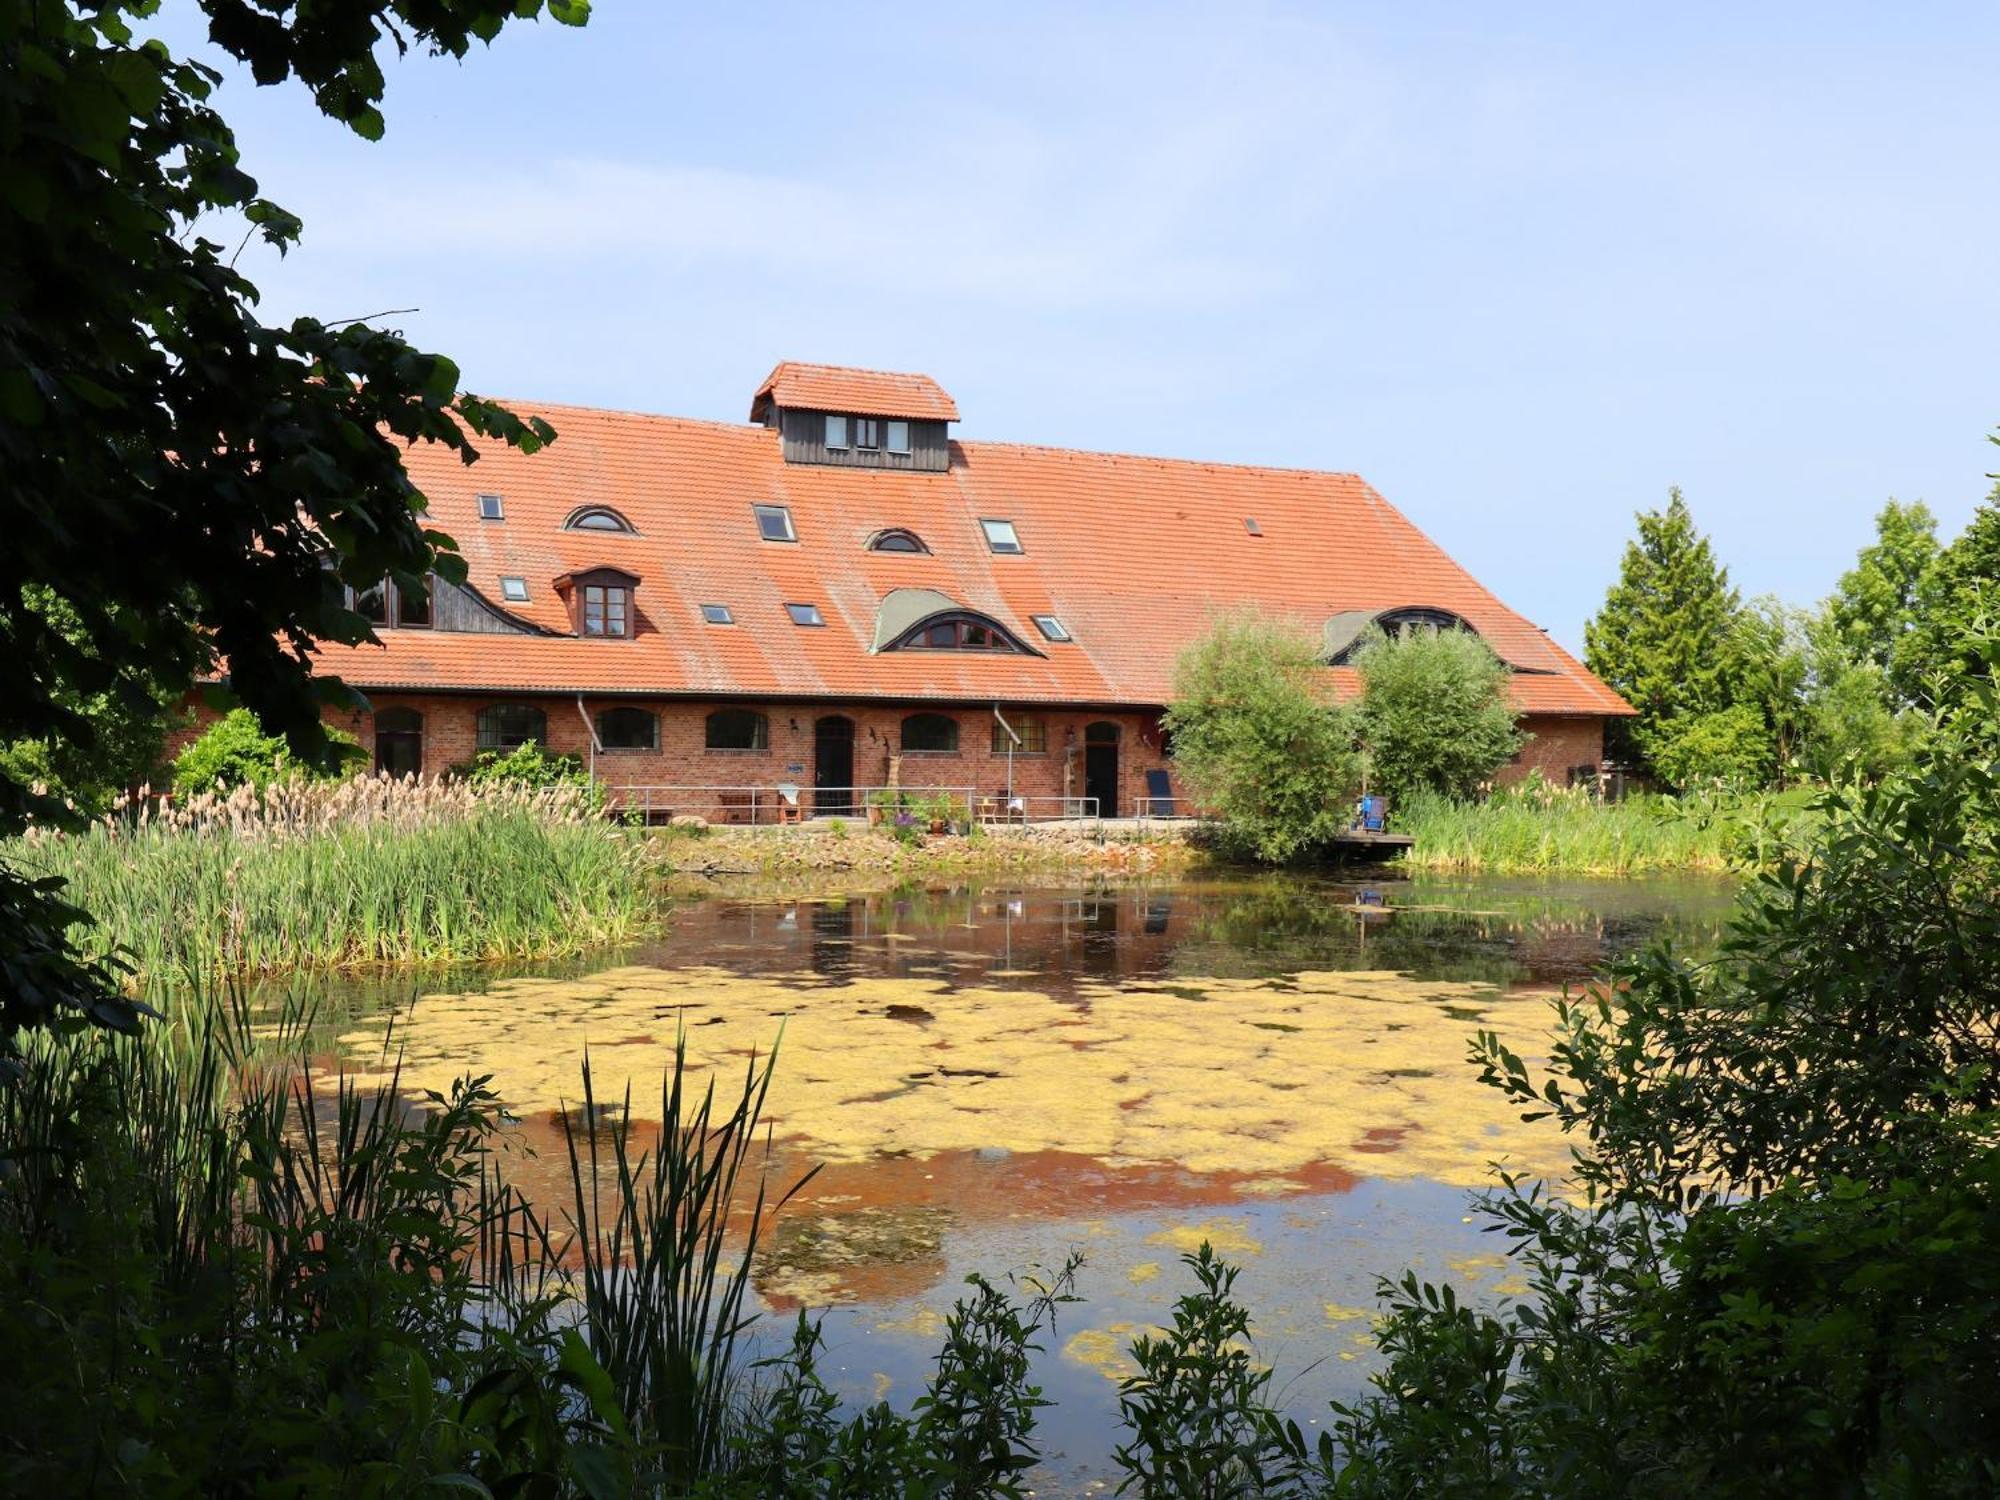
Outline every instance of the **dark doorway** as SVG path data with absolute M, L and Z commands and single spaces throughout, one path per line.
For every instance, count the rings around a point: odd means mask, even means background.
M 851 815 L 855 810 L 853 786 L 855 725 L 851 719 L 838 715 L 819 718 L 814 725 L 815 751 L 815 794 L 813 808 L 815 815 Z
M 1085 733 L 1085 797 L 1095 799 L 1097 815 L 1109 817 L 1118 815 L 1120 726 L 1101 721 L 1087 726 Z
M 375 767 L 377 771 L 397 778 L 421 775 L 423 768 L 422 715 L 413 709 L 389 708 L 375 715 Z

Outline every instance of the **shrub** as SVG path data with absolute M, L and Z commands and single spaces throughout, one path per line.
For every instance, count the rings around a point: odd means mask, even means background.
M 1477 636 L 1462 630 L 1413 629 L 1391 638 L 1376 631 L 1352 657 L 1364 685 L 1359 710 L 1360 735 L 1366 748 L 1370 787 L 1388 794 L 1392 803 L 1426 790 L 1460 798 L 1473 796 L 1524 744 L 1509 697 L 1510 671 Z
M 598 785 L 590 775 L 580 757 L 573 755 L 552 755 L 541 745 L 531 741 L 522 743 L 510 751 L 483 750 L 477 753 L 472 761 L 454 768 L 454 773 L 477 785 L 510 785 L 539 789 L 562 786 L 572 786 L 595 789 Z
M 283 738 L 265 734 L 249 710 L 237 708 L 217 720 L 200 737 L 183 748 L 173 763 L 172 783 L 176 795 L 184 798 L 219 790 L 227 792 L 245 784 L 261 790 L 289 774 L 321 779 L 330 774 L 294 762 Z M 345 763 L 352 764 L 359 756 L 358 742 L 350 735 L 330 729 L 327 736 L 343 749 Z
M 1345 826 L 1359 777 L 1352 714 L 1333 703 L 1318 641 L 1286 625 L 1247 611 L 1220 620 L 1209 634 L 1183 651 L 1175 670 L 1174 703 L 1165 716 L 1177 769 L 1200 805 L 1220 818 L 1219 839 L 1226 851 L 1277 864 L 1317 849 Z
M 1707 713 L 1669 718 L 1638 731 L 1647 761 L 1673 786 L 1681 788 L 1710 785 L 1745 788 L 1767 784 L 1772 777 L 1775 750 L 1770 729 L 1762 710 L 1747 701 Z

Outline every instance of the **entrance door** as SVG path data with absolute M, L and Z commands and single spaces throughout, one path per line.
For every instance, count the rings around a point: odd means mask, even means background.
M 816 815 L 851 815 L 855 810 L 853 789 L 855 724 L 851 719 L 837 715 L 819 718 L 815 724 L 815 794 L 813 808 Z
M 1085 733 L 1085 761 L 1084 796 L 1095 799 L 1098 815 L 1109 817 L 1119 815 L 1119 725 L 1101 721 L 1087 726 Z
M 421 775 L 423 767 L 422 714 L 414 710 L 405 708 L 389 708 L 375 715 L 375 767 L 377 771 L 398 778 Z

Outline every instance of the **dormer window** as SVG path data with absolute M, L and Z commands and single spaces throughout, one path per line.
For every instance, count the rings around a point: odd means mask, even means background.
M 583 589 L 583 633 L 588 636 L 628 637 L 630 631 L 630 589 L 619 585 L 586 585 Z
M 915 533 L 904 528 L 889 528 L 873 534 L 866 543 L 867 551 L 909 554 L 928 554 L 930 550 Z
M 982 518 L 980 523 L 990 551 L 996 554 L 1022 554 L 1025 550 L 1011 521 L 997 518 Z
M 406 588 L 386 578 L 366 589 L 346 588 L 346 603 L 348 608 L 376 626 L 385 628 L 426 629 L 432 626 L 432 605 L 428 578 L 415 588 Z
M 634 529 L 627 519 L 619 512 L 609 507 L 599 506 L 586 506 L 575 511 L 564 521 L 564 530 L 573 530 L 621 533 L 633 533 Z
M 869 417 L 858 417 L 853 420 L 854 444 L 857 449 L 871 451 L 880 448 L 880 432 L 881 424 L 878 419 Z
M 600 567 L 559 576 L 553 583 L 570 610 L 573 627 L 579 637 L 602 639 L 629 639 L 636 631 L 635 591 L 640 579 L 619 568 Z
M 1005 630 L 992 621 L 970 613 L 957 613 L 931 617 L 891 644 L 887 649 L 975 651 L 982 652 L 1022 652 L 1024 648 Z
M 797 541 L 797 535 L 788 508 L 780 505 L 754 505 L 753 510 L 761 538 L 766 541 L 792 543 Z
M 845 450 L 848 446 L 847 418 L 843 415 L 830 414 L 825 417 L 825 446 L 831 450 Z
M 885 448 L 890 454 L 907 455 L 911 453 L 910 424 L 905 420 L 890 420 L 885 423 Z

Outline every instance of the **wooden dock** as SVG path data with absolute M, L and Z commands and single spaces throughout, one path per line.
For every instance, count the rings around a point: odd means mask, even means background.
M 1349 829 L 1336 834 L 1331 841 L 1335 852 L 1371 858 L 1386 858 L 1414 845 L 1414 835 L 1397 832 L 1376 832 L 1354 829 Z

